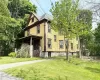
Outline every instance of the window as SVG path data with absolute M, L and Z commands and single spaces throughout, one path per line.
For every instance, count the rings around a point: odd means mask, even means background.
M 77 45 L 77 50 L 78 48 L 78 43 Z
M 73 50 L 73 43 L 71 43 L 71 50 Z
M 54 40 L 56 43 L 56 35 L 54 35 Z
M 40 25 L 37 25 L 37 33 L 40 33 Z
M 30 34 L 30 30 L 28 28 L 27 33 L 28 37 Z
M 34 16 L 32 19 L 32 22 L 34 22 Z
M 77 42 L 78 41 L 78 37 L 76 37 Z
M 64 41 L 63 40 L 59 40 L 59 48 L 62 48 L 60 49 L 64 48 Z
M 68 48 L 69 45 L 68 40 L 65 40 L 66 49 L 67 48 Z
M 51 27 L 49 22 L 48 25 L 48 32 L 51 32 Z
M 48 38 L 48 48 L 51 48 L 51 40 L 52 39 Z

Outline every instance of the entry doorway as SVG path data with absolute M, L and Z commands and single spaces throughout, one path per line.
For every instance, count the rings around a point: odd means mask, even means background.
M 33 56 L 35 57 L 39 57 L 40 55 L 40 39 L 36 39 L 35 41 L 34 39 L 33 47 L 34 45 L 33 52 Z

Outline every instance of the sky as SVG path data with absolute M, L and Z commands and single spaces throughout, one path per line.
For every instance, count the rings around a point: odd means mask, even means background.
M 37 7 L 37 14 L 40 16 L 44 14 L 45 13 L 51 14 L 50 11 L 50 10 L 52 6 L 51 5 L 51 1 L 53 4 L 57 1 L 60 1 L 58 0 L 30 0 L 31 3 L 36 5 Z M 82 9 L 90 9 L 93 4 L 88 2 L 100 3 L 100 0 L 80 0 L 79 5 L 81 6 L 78 6 Z M 93 28 L 94 30 L 97 26 L 97 23 L 95 22 L 92 23 Z

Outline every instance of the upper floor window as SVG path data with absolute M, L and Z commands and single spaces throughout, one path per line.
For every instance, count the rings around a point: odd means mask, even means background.
M 37 25 L 37 33 L 40 33 L 40 25 Z
M 31 35 L 30 34 L 30 30 L 28 28 L 27 32 L 27 36 Z
M 73 43 L 71 43 L 71 50 L 73 50 Z
M 54 35 L 54 40 L 56 43 L 56 35 Z
M 32 22 L 34 22 L 34 17 L 32 17 Z
M 62 48 L 60 49 L 64 48 L 64 41 L 63 40 L 59 40 L 59 48 Z
M 79 46 L 77 43 L 77 48 L 78 50 Z
M 49 37 L 48 40 L 48 48 L 51 48 L 52 47 L 51 43 L 51 39 Z
M 76 37 L 77 42 L 78 41 L 78 37 Z
M 51 32 L 51 27 L 49 22 L 48 25 L 48 32 Z

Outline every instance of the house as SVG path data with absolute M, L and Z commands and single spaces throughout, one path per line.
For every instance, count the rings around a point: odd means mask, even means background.
M 66 44 L 65 38 L 64 40 L 64 35 L 62 35 L 58 32 L 53 30 L 50 25 L 50 23 L 52 19 L 52 17 L 50 15 L 46 14 L 45 14 L 40 17 L 38 16 L 34 13 L 33 12 L 30 16 L 28 24 L 28 26 L 24 28 L 24 37 L 20 39 L 22 40 L 28 44 L 30 45 L 30 49 L 29 52 L 31 57 L 35 56 L 36 57 L 48 57 L 61 55 L 62 56 L 66 55 L 65 50 L 66 52 L 65 42 Z M 78 40 L 79 39 L 75 38 L 71 40 L 69 40 L 69 53 L 77 53 L 79 51 L 79 47 Z

